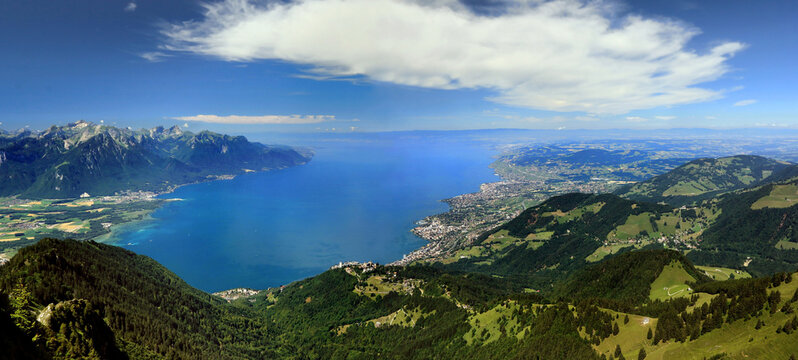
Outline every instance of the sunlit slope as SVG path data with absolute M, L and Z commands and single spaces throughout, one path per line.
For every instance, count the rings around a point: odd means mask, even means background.
M 639 201 L 656 202 L 663 202 L 679 206 L 710 198 L 718 194 L 748 187 L 760 182 L 788 167 L 788 163 L 778 161 L 758 156 L 748 155 L 739 155 L 714 159 L 708 158 L 693 160 L 666 173 L 621 189 L 615 192 L 623 197 Z

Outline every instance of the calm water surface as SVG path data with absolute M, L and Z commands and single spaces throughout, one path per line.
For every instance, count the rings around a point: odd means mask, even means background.
M 302 144 L 314 146 L 316 156 L 307 165 L 276 171 L 246 174 L 233 179 L 186 186 L 161 197 L 183 199 L 167 204 L 152 214 L 152 219 L 120 227 L 110 237 L 111 242 L 155 259 L 194 286 L 207 291 L 216 291 L 236 287 L 264 288 L 284 284 L 319 273 L 337 262 L 351 260 L 388 263 L 425 244 L 423 240 L 410 233 L 415 221 L 432 214 L 446 211 L 447 207 L 440 199 L 478 190 L 481 183 L 499 180 L 488 166 L 495 151 L 484 143 L 441 136 L 362 136 L 319 142 L 307 140 Z

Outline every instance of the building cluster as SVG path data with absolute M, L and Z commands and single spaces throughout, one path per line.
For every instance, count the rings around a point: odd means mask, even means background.
M 260 291 L 252 289 L 246 288 L 236 288 L 214 293 L 214 295 L 221 297 L 229 302 L 242 298 L 247 298 L 258 294 Z
M 345 262 L 339 262 L 338 264 L 334 265 L 330 268 L 331 270 L 345 268 L 349 269 L 350 268 L 359 269 L 362 273 L 366 273 L 374 270 L 379 264 L 370 261 L 366 262 L 349 261 Z
M 100 197 L 100 201 L 119 204 L 121 203 L 143 201 L 149 201 L 154 200 L 158 193 L 149 191 L 125 191 L 112 196 L 104 196 Z

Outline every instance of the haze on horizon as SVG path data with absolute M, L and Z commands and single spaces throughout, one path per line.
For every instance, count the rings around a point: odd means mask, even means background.
M 514 128 L 542 129 L 798 127 L 795 105 L 798 95 L 793 60 L 798 53 L 797 4 L 788 0 L 763 4 L 739 0 L 722 2 L 672 1 L 655 4 L 646 1 L 362 0 L 306 0 L 282 1 L 221 0 L 51 2 L 36 0 L 23 2 L 0 1 L 0 38 L 5 46 L 0 61 L 0 129 L 43 128 L 80 119 L 122 127 L 179 126 L 227 132 L 391 131 L 396 130 Z

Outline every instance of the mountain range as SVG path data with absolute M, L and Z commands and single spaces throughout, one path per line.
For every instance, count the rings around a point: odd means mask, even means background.
M 686 163 L 666 173 L 638 183 L 619 189 L 616 194 L 634 200 L 652 202 L 666 202 L 672 205 L 680 205 L 712 197 L 719 194 L 735 190 L 752 187 L 760 184 L 789 178 L 789 173 L 796 170 L 789 163 L 752 155 L 739 155 L 720 158 L 701 158 Z
M 18 195 L 23 198 L 74 198 L 86 193 L 94 196 L 107 195 L 129 190 L 163 191 L 175 186 L 203 180 L 217 175 L 233 175 L 245 172 L 282 168 L 306 163 L 311 157 L 310 153 L 284 146 L 271 146 L 250 142 L 245 137 L 224 135 L 204 131 L 196 134 L 182 130 L 177 126 L 167 129 L 160 127 L 136 131 L 79 121 L 63 126 L 54 126 L 42 132 L 24 131 L 0 134 L 0 196 Z

